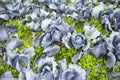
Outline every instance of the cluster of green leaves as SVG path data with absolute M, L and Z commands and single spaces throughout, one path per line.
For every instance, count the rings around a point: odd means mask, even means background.
M 24 42 L 24 46 L 22 46 L 22 49 L 25 48 L 31 47 L 32 37 L 32 32 L 27 26 L 23 24 L 18 20 L 9 20 L 3 23 L 6 25 L 9 24 L 15 24 L 18 29 L 18 32 L 17 33 L 20 40 Z
M 75 20 L 71 17 L 67 17 L 67 16 L 63 18 L 63 21 L 67 22 L 69 25 L 73 24 Z
M 40 36 L 43 32 L 44 31 L 39 31 L 37 32 L 32 32 L 36 35 L 34 36 Z
M 67 3 L 70 3 L 72 1 L 70 0 L 66 0 Z
M 120 65 L 118 64 L 116 64 L 113 69 L 113 72 L 120 72 Z
M 104 11 L 106 11 L 107 10 L 107 6 L 105 4 L 104 6 Z
M 39 57 L 43 50 L 44 49 L 40 46 L 37 46 L 34 48 L 35 54 L 32 58 L 31 61 L 31 63 L 33 63 L 35 59 Z
M 65 58 L 68 64 L 71 64 L 72 63 L 71 59 L 73 56 L 73 55 L 77 54 L 77 50 L 74 49 L 76 48 L 71 48 L 69 49 L 64 46 L 62 46 L 59 52 L 59 54 L 58 52 L 55 56 L 55 60 L 58 61 L 64 58 Z
M 15 69 L 9 65 L 7 63 L 5 66 L 5 62 L 3 60 L 3 56 L 0 56 L 0 61 L 1 59 L 0 66 L 0 75 L 2 75 L 7 71 L 11 71 L 14 78 L 15 76 L 17 78 L 19 74 L 19 72 Z
M 98 69 L 98 71 L 95 70 L 97 69 L 92 70 L 89 75 L 88 78 L 91 80 L 95 80 L 93 79 L 100 80 L 107 80 L 106 75 L 107 72 L 112 71 L 110 68 L 106 67 L 105 63 L 106 65 L 106 58 L 104 57 L 100 57 L 102 58 L 98 59 L 98 63 L 101 63 L 101 65 Z
M 37 58 L 42 54 L 43 48 L 41 46 L 37 46 L 34 48 L 35 54 L 31 59 L 31 64 L 30 65 L 34 72 L 37 72 L 36 68 L 33 68 L 33 64 L 36 58 Z
M 76 23 L 74 18 L 70 17 L 65 17 L 64 16 L 63 21 L 67 22 L 70 26 L 71 25 L 74 23 L 75 22 L 75 24 L 74 27 L 74 28 L 78 33 L 83 31 L 83 30 L 84 23 L 82 22 L 77 22 Z
M 104 27 L 102 25 L 99 19 L 97 18 L 93 18 L 90 20 L 87 21 L 90 22 L 91 25 L 95 25 L 95 26 L 100 33 L 102 34 L 103 32 Z
M 89 20 L 86 20 L 92 24 L 90 25 L 95 25 L 95 26 L 100 33 L 106 36 L 109 36 L 111 33 L 111 31 L 106 30 L 104 26 L 103 26 L 98 18 L 93 18 Z
M 98 2 L 94 3 L 95 2 L 88 2 L 88 4 L 93 4 L 91 5 L 97 6 L 101 3 Z
M 82 33 L 83 31 L 84 23 L 82 22 L 78 22 L 76 23 L 75 24 L 74 28 L 77 32 L 78 33 Z
M 84 57 L 83 55 L 78 63 L 78 65 L 82 67 L 83 69 L 87 70 L 96 68 L 97 62 L 97 60 L 94 56 L 90 55 L 84 55 Z
M 107 72 L 111 70 L 112 69 L 107 68 L 105 64 L 106 64 L 106 57 L 104 56 L 97 59 L 96 57 L 95 59 L 95 56 L 89 54 L 87 55 L 82 56 L 78 63 L 78 65 L 80 65 L 83 69 L 88 70 L 90 70 L 90 72 L 88 76 L 89 79 L 92 80 L 107 80 L 106 75 Z M 97 67 L 98 62 L 99 64 L 100 62 L 101 66 Z M 98 71 L 97 69 L 98 67 Z
M 88 2 L 88 4 L 93 4 L 91 5 L 97 6 L 101 3 L 98 2 L 94 3 L 95 2 Z M 106 5 L 104 5 L 104 11 L 108 10 L 107 9 Z

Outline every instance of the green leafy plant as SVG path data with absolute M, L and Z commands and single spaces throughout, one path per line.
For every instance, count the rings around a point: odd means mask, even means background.
M 83 31 L 84 23 L 82 22 L 79 22 L 75 23 L 74 29 L 79 33 L 82 33 Z
M 34 72 L 36 72 L 36 66 L 34 69 L 33 66 L 34 60 L 39 57 L 42 53 L 43 49 L 41 46 L 37 46 L 34 48 L 35 54 L 31 59 L 31 65 L 30 65 Z
M 71 17 L 64 17 L 63 20 L 64 21 L 68 23 L 69 25 L 73 24 L 75 20 Z
M 91 25 L 95 25 L 95 26 L 100 33 L 106 36 L 109 36 L 111 33 L 111 31 L 105 30 L 105 26 L 103 26 L 98 18 L 93 18 L 90 20 L 88 20 L 86 21 L 90 22 Z
M 71 59 L 73 56 L 73 55 L 77 54 L 77 50 L 76 50 L 73 48 L 71 48 L 69 49 L 64 46 L 62 46 L 59 52 L 59 54 L 58 52 L 55 56 L 56 61 L 58 61 L 64 58 L 65 58 L 68 64 L 71 64 L 72 63 Z
M 7 71 L 11 71 L 14 78 L 15 76 L 17 78 L 19 74 L 19 72 L 15 69 L 10 66 L 11 65 L 5 64 L 6 63 L 2 60 L 4 59 L 2 57 L 4 56 L 0 57 L 1 60 L 0 65 L 0 75 L 2 75 Z
M 120 65 L 118 64 L 116 64 L 113 69 L 113 72 L 120 72 Z
M 22 24 L 23 23 L 19 23 L 21 22 L 17 20 L 11 20 L 4 22 L 5 25 L 10 24 L 15 24 L 18 29 L 18 33 L 17 31 L 18 36 L 20 39 L 20 40 L 24 42 L 24 46 L 22 46 L 22 48 L 26 48 L 31 47 L 32 36 L 32 32 L 27 26 Z
M 94 56 L 90 55 L 84 55 L 84 57 L 83 55 L 78 63 L 78 65 L 79 65 L 84 69 L 86 70 L 93 69 L 95 68 L 97 64 L 97 60 Z
M 66 0 L 67 3 L 70 3 L 72 1 L 70 0 Z
M 89 54 L 87 55 L 81 56 L 83 57 L 79 60 L 78 65 L 80 65 L 83 69 L 88 70 L 90 70 L 90 72 L 88 76 L 87 77 L 91 80 L 107 80 L 106 75 L 107 72 L 112 70 L 108 68 L 107 68 L 105 64 L 106 64 L 106 57 L 104 57 L 104 56 L 97 59 L 96 57 L 95 59 L 95 56 Z M 97 67 L 97 64 L 101 64 L 101 66 Z

